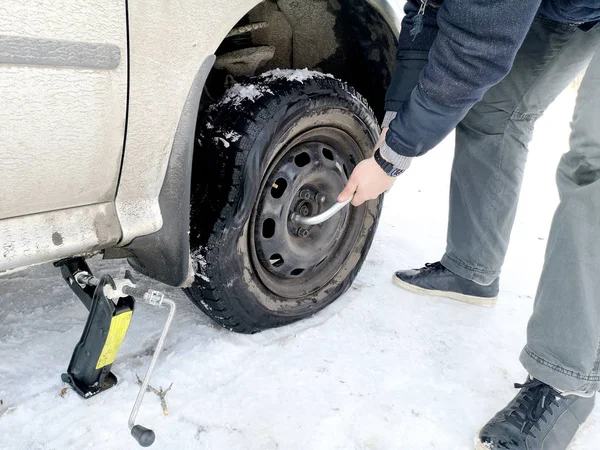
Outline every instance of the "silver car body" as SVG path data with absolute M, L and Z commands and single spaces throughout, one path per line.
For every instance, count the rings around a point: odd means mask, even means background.
M 179 139 L 190 139 L 181 135 L 192 127 L 196 119 L 191 110 L 197 106 L 203 84 L 213 64 L 216 49 L 238 21 L 260 2 L 256 0 L 51 0 L 40 2 L 25 0 L 3 0 L 0 6 L 0 240 L 0 273 L 76 255 L 90 255 L 111 248 L 127 246 L 136 238 L 157 232 L 163 225 L 165 211 L 161 211 L 159 196 Z M 370 1 L 397 33 L 399 24 L 399 2 Z

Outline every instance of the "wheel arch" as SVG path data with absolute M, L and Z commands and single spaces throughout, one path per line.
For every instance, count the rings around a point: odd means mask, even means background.
M 390 81 L 396 57 L 397 40 L 401 18 L 397 8 L 388 0 L 264 0 L 242 17 L 216 50 L 216 63 L 209 77 L 207 91 L 216 101 L 222 93 L 225 75 L 230 75 L 232 79 L 254 76 L 272 69 L 308 69 L 328 73 L 347 82 L 359 91 L 367 100 L 379 119 L 382 119 L 385 93 Z

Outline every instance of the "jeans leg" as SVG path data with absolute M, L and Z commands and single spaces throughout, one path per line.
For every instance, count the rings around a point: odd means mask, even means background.
M 570 140 L 570 151 L 562 157 L 557 174 L 557 183 L 561 200 L 554 217 L 547 246 L 545 263 L 534 306 L 534 311 L 528 326 L 528 342 L 521 356 L 521 361 L 532 376 L 561 390 L 576 390 L 592 392 L 600 389 L 600 231 L 600 46 L 580 86 Z
M 475 105 L 456 129 L 456 147 L 451 179 L 450 208 L 446 253 L 442 259 L 443 265 L 456 274 L 482 284 L 489 284 L 499 276 L 508 246 L 517 206 L 527 155 L 527 147 L 532 135 L 534 123 L 556 97 L 589 62 L 600 39 L 600 28 L 586 33 L 577 28 L 536 17 L 507 77 L 487 92 L 482 101 Z

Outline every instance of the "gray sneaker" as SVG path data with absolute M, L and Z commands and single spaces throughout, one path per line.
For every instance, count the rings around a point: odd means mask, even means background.
M 594 395 L 587 397 L 575 395 L 561 395 L 558 391 L 538 380 L 530 380 L 522 385 L 516 384 L 514 386 L 521 389 L 514 399 L 482 428 L 476 441 L 475 450 L 566 450 L 580 427 L 592 411 L 594 404 Z
M 424 268 L 419 269 L 400 271 L 396 272 L 393 277 L 394 284 L 406 290 L 417 294 L 444 297 L 460 301 L 466 303 L 484 306 L 491 306 L 495 304 L 499 290 L 499 279 L 497 279 L 491 284 L 487 286 L 481 285 L 470 280 L 460 277 L 444 267 L 440 262 L 430 264 L 426 264 Z

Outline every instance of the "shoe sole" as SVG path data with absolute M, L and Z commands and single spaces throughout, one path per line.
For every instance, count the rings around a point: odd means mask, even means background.
M 494 448 L 493 446 L 489 446 L 481 442 L 479 437 L 481 429 L 477 432 L 477 436 L 475 439 L 475 445 L 474 450 L 493 450 Z M 572 446 L 576 438 L 581 431 L 588 425 L 589 417 L 580 425 L 577 431 L 573 437 L 566 450 L 569 450 Z
M 497 297 L 481 297 L 462 294 L 453 292 L 426 289 L 418 286 L 407 283 L 401 280 L 393 274 L 392 280 L 395 285 L 409 292 L 420 295 L 440 297 L 447 298 L 464 303 L 474 305 L 486 307 L 494 306 L 497 300 Z
M 492 446 L 488 446 L 480 441 L 478 440 L 480 439 L 476 438 L 475 449 L 476 450 L 492 450 L 495 448 L 492 443 Z M 572 444 L 573 443 L 570 443 L 566 450 L 568 450 L 571 448 Z M 573 441 L 575 439 L 574 437 Z
M 476 438 L 475 446 L 475 450 L 489 450 L 494 448 L 492 443 L 492 446 L 489 446 L 483 443 L 478 439 L 480 438 Z

